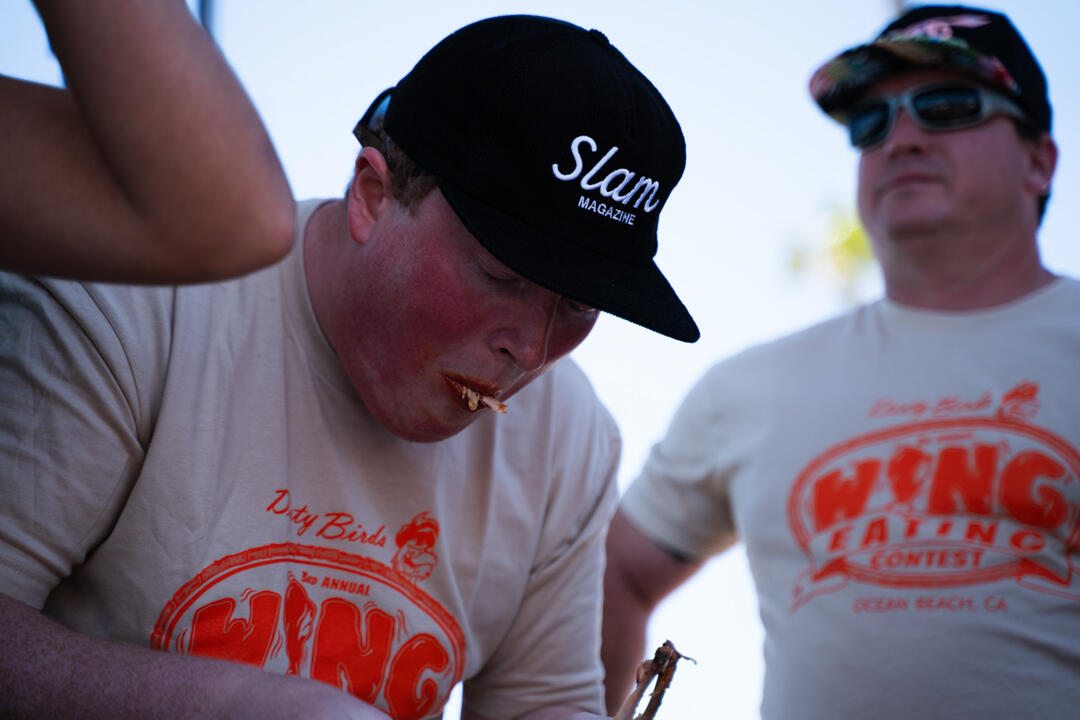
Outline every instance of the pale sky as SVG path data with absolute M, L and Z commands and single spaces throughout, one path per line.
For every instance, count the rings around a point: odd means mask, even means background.
M 625 440 L 619 487 L 630 483 L 683 395 L 709 365 L 749 345 L 816 322 L 843 308 L 840 296 L 826 273 L 795 278 L 786 267 L 793 247 L 821 247 L 832 211 L 852 208 L 856 157 L 840 128 L 818 111 L 805 89 L 812 70 L 839 51 L 871 38 L 889 21 L 896 3 L 891 0 L 732 0 L 652 2 L 597 0 L 410 2 L 361 2 L 357 0 L 216 0 L 215 36 L 264 118 L 298 199 L 342 193 L 358 148 L 350 130 L 377 92 L 396 83 L 428 48 L 460 25 L 491 15 L 522 13 L 549 15 L 599 29 L 660 88 L 681 122 L 687 143 L 687 170 L 662 214 L 657 261 L 699 324 L 703 339 L 691 346 L 661 337 L 617 318 L 605 317 L 575 355 L 619 423 Z M 660 712 L 660 718 L 713 717 L 735 720 L 757 719 L 762 670 L 760 622 L 741 546 L 718 558 L 661 606 L 649 627 L 649 649 L 668 639 L 698 664 L 682 663 Z M 1056 272 L 1080 276 L 1080 202 L 1080 86 L 1075 79 L 1080 3 L 1076 0 L 1004 0 L 983 5 L 1009 14 L 1034 49 L 1048 77 L 1060 159 L 1048 213 L 1040 234 L 1045 261 Z M 31 5 L 27 0 L 0 0 L 0 73 L 55 83 L 60 78 Z M 871 276 L 864 290 L 872 298 L 880 284 Z M 445 716 L 456 717 L 456 698 Z

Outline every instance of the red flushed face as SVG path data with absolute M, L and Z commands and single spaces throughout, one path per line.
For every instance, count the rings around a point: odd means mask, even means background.
M 409 441 L 438 441 L 461 431 L 481 412 L 492 412 L 482 406 L 472 411 L 460 390 L 461 385 L 504 402 L 586 338 L 597 318 L 597 311 L 574 303 L 519 276 L 493 257 L 466 229 L 437 189 L 428 194 L 413 213 L 391 199 L 356 252 L 354 265 L 338 271 L 350 274 L 350 282 L 340 283 L 323 329 L 365 406 L 388 431 Z

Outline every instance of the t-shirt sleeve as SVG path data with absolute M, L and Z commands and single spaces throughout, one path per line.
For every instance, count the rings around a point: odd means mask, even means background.
M 549 705 L 566 705 L 601 714 L 603 706 L 603 672 L 599 656 L 605 533 L 617 499 L 616 476 L 622 443 L 613 419 L 592 393 L 582 375 L 584 390 L 571 393 L 563 407 L 556 406 L 554 417 L 573 418 L 554 439 L 556 486 L 546 508 L 536 508 L 546 515 L 545 526 L 520 606 L 506 635 L 480 673 L 465 683 L 464 705 L 490 718 L 510 718 Z
M 633 525 L 663 548 L 696 560 L 702 560 L 727 548 L 736 541 L 737 532 L 730 505 L 728 479 L 735 471 L 739 447 L 744 445 L 744 434 L 751 430 L 747 418 L 743 417 L 724 400 L 733 394 L 726 367 L 719 365 L 713 367 L 694 386 L 679 406 L 663 438 L 653 446 L 641 471 L 621 498 L 621 508 Z
M 0 420 L 0 586 L 8 594 L 41 609 L 50 591 L 80 564 L 109 531 L 142 462 L 144 445 L 148 440 L 152 399 L 146 387 L 137 387 L 130 354 L 134 348 L 145 354 L 161 347 L 152 334 L 116 314 L 125 291 L 67 282 L 43 281 L 0 273 L 0 385 L 3 389 Z

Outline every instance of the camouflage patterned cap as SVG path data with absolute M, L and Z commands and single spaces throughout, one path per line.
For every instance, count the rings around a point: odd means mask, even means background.
M 984 9 L 955 5 L 927 5 L 910 10 L 888 25 L 872 42 L 849 49 L 820 67 L 810 79 L 810 93 L 823 111 L 840 122 L 844 122 L 847 109 L 860 99 L 867 88 L 888 75 L 914 68 L 934 68 L 958 72 L 999 91 L 1014 99 L 1037 128 L 1047 131 L 1051 129 L 1051 113 L 1045 77 L 1039 64 L 1023 38 L 1005 15 Z

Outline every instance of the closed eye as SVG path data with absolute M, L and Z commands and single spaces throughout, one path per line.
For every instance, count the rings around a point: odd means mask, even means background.
M 566 306 L 573 312 L 576 313 L 587 314 L 600 312 L 596 308 L 588 304 L 582 303 L 564 296 L 561 299 Z
M 515 283 L 523 279 L 515 274 L 494 272 L 484 269 L 483 271 L 487 279 L 488 279 L 497 283 Z
M 477 262 L 477 266 L 484 279 L 498 285 L 507 285 L 522 282 L 523 278 L 512 270 L 493 259 L 481 258 Z

